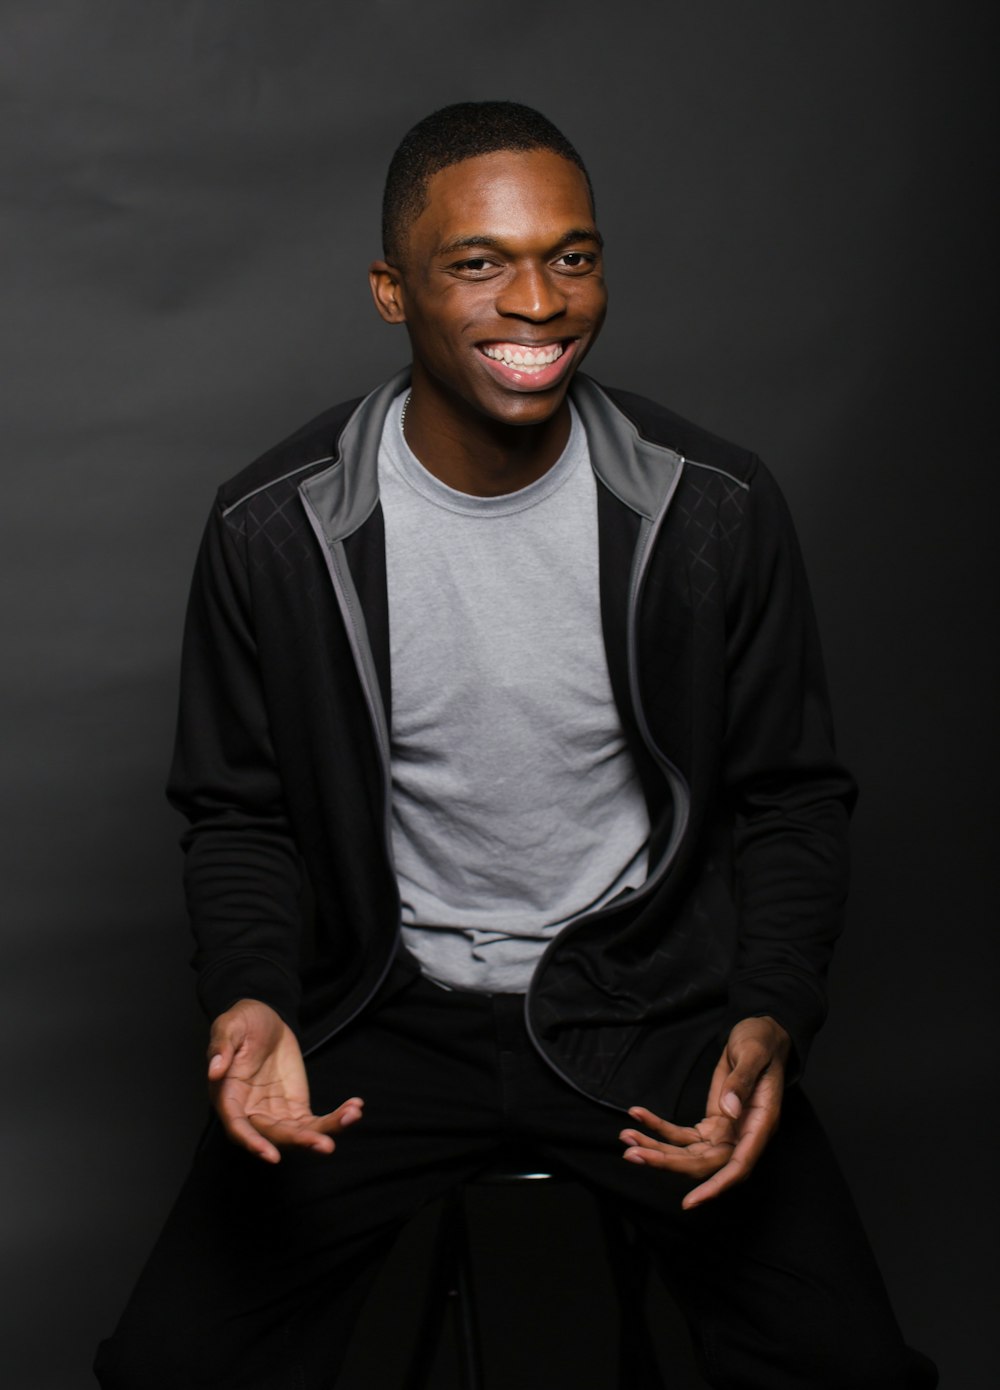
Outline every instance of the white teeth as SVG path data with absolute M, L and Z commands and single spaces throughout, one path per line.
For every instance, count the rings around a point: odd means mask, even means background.
M 488 346 L 483 349 L 484 353 L 493 360 L 500 361 L 507 365 L 537 371 L 545 366 L 550 365 L 563 355 L 562 344 L 554 344 L 543 348 L 533 349 L 514 346 Z

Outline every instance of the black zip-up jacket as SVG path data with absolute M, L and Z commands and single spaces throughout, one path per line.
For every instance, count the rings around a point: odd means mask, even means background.
M 798 1068 L 825 1013 L 824 976 L 841 920 L 847 877 L 846 830 L 854 784 L 835 758 L 820 653 L 800 554 L 783 500 L 760 460 L 637 396 L 603 389 L 581 375 L 572 386 L 597 477 L 602 621 L 612 688 L 651 811 L 650 871 L 646 884 L 568 926 L 546 949 L 525 1001 L 529 1032 L 545 1059 L 575 1087 L 616 1108 L 641 1103 L 670 1115 L 692 1065 L 740 1017 L 769 1014 L 789 1031 Z M 383 524 L 377 489 L 377 450 L 388 404 L 407 382 L 403 373 L 367 397 L 322 414 L 220 489 L 197 562 L 185 636 L 179 730 L 168 795 L 186 815 L 186 886 L 195 935 L 200 1000 L 211 1018 L 242 998 L 263 999 L 295 1027 L 308 1053 L 360 1012 L 383 980 L 398 950 L 400 910 L 389 835 L 391 691 Z

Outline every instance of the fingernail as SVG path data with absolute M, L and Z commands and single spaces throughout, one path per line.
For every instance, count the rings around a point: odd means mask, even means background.
M 645 1159 L 639 1149 L 627 1149 L 622 1157 L 629 1161 L 641 1165 L 645 1165 Z
M 741 1112 L 741 1103 L 738 1096 L 734 1093 L 730 1092 L 724 1096 L 721 1105 L 722 1109 L 733 1119 L 738 1119 Z

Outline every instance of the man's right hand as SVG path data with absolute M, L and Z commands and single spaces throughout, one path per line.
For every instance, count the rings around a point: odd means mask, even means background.
M 212 1023 L 208 1053 L 208 1078 L 210 1098 L 230 1139 L 265 1161 L 277 1164 L 280 1160 L 279 1147 L 297 1147 L 330 1154 L 335 1146 L 332 1136 L 361 1118 L 364 1102 L 356 1096 L 347 1100 L 334 1111 L 319 1117 L 312 1113 L 307 1079 L 299 1044 L 293 1032 L 270 1006 L 255 1000 L 241 1000 Z

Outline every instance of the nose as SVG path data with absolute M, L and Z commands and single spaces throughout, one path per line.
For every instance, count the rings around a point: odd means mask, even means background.
M 501 315 L 521 318 L 535 322 L 545 322 L 564 313 L 568 304 L 561 286 L 553 280 L 544 267 L 537 265 L 522 265 L 513 268 L 510 277 L 505 279 L 496 299 L 496 309 Z

